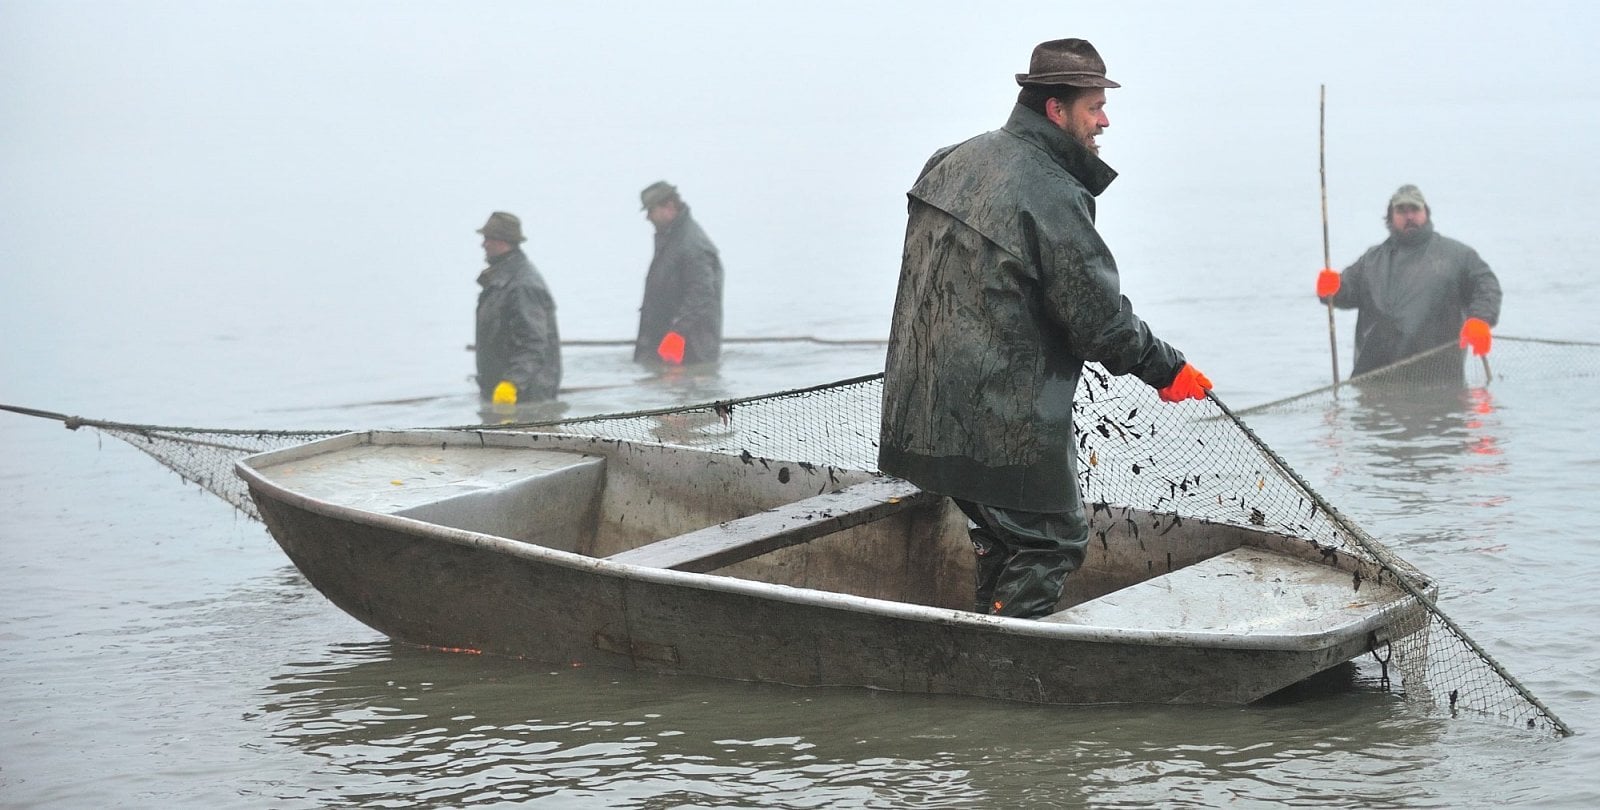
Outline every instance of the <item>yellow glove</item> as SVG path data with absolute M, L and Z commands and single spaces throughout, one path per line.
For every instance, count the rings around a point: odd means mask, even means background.
M 492 403 L 495 405 L 515 405 L 517 401 L 517 389 L 515 385 L 509 381 L 503 380 L 498 383 L 493 392 L 492 397 Z

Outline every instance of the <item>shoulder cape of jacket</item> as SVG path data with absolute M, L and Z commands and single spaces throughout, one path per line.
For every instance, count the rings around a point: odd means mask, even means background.
M 1042 512 L 1081 510 L 1072 402 L 1084 361 L 1098 362 L 1113 374 L 1134 374 L 1155 388 L 1169 384 L 1185 362 L 1181 354 L 1153 335 L 1121 292 L 1115 260 L 1095 229 L 1095 198 L 1116 176 L 1109 166 L 1038 113 L 1017 105 L 1004 127 L 936 153 L 909 194 L 909 217 L 886 369 L 879 467 L 931 491 L 992 506 Z

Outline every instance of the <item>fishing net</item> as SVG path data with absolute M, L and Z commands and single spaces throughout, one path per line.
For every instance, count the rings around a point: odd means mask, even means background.
M 1130 377 L 1115 377 L 1092 365 L 1086 367 L 1075 405 L 1082 488 L 1091 510 L 1108 511 L 1125 508 L 1279 532 L 1372 561 L 1426 608 L 1415 631 L 1393 641 L 1383 653 L 1398 665 L 1398 683 L 1382 680 L 1413 703 L 1451 715 L 1477 715 L 1561 736 L 1572 732 L 1432 601 L 1433 583 L 1324 500 L 1219 399 L 1166 404 L 1147 385 Z M 533 429 L 682 446 L 758 459 L 778 459 L 875 471 L 882 379 L 880 374 L 768 395 L 679 407 L 533 423 L 457 426 L 459 430 Z M 340 431 L 243 431 L 190 429 L 75 420 L 68 426 L 91 426 L 124 440 L 253 517 L 257 516 L 243 483 L 232 474 L 234 462 L 247 455 L 334 434 Z M 1567 344 L 1528 342 L 1528 349 L 1561 353 Z M 1270 407 L 1300 407 L 1315 399 L 1310 395 Z
M 1496 335 L 1490 354 L 1482 357 L 1468 356 L 1454 343 L 1445 344 L 1428 351 L 1321 388 L 1236 411 L 1239 417 L 1323 409 L 1331 397 L 1369 393 L 1379 395 L 1408 394 L 1431 389 L 1487 386 L 1496 378 L 1529 382 L 1543 382 L 1600 376 L 1599 343 L 1541 339 Z
M 0 404 L 0 409 L 32 416 L 57 419 L 70 429 L 90 427 L 122 440 L 144 452 L 188 482 L 195 484 L 226 501 L 251 519 L 260 522 L 261 518 L 241 479 L 233 472 L 236 461 L 254 454 L 288 447 L 349 432 L 345 430 L 235 430 L 134 424 L 73 417 L 47 411 Z

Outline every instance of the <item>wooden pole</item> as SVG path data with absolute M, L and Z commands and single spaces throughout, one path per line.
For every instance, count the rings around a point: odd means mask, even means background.
M 1325 85 L 1321 85 L 1319 92 L 1319 172 L 1321 185 L 1322 235 L 1324 251 L 1324 268 L 1331 268 L 1327 200 L 1325 154 Z M 1338 356 L 1333 302 L 1331 296 L 1327 303 L 1327 311 L 1333 385 L 1337 395 L 1337 386 L 1339 382 Z

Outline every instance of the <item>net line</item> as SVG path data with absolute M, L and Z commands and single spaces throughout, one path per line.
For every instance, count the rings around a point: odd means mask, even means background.
M 1364 390 L 1412 390 L 1462 384 L 1478 388 L 1490 384 L 1496 376 L 1511 375 L 1525 379 L 1548 380 L 1590 377 L 1600 373 L 1600 365 L 1595 362 L 1600 343 L 1496 335 L 1493 339 L 1490 355 L 1482 357 L 1469 356 L 1455 343 L 1447 343 L 1380 368 L 1305 392 L 1238 410 L 1236 414 L 1240 417 L 1300 410 L 1324 405 L 1329 399 Z
M 1387 577 L 1425 607 L 1416 630 L 1388 643 L 1400 677 L 1390 687 L 1408 701 L 1429 711 L 1496 719 L 1513 726 L 1566 737 L 1572 730 L 1447 616 L 1430 597 L 1435 583 L 1333 507 L 1213 394 L 1207 401 L 1161 403 L 1154 389 L 1133 378 L 1113 376 L 1094 364 L 1086 365 L 1074 406 L 1081 483 L 1087 508 L 1114 513 L 1131 510 L 1285 533 L 1323 550 L 1338 550 L 1375 563 Z M 882 373 L 812 387 L 717 402 L 536 422 L 447 426 L 448 430 L 535 430 L 685 447 L 723 454 L 876 471 Z M 244 484 L 233 472 L 234 462 L 249 455 L 351 431 L 343 430 L 233 430 L 126 424 L 1 405 L 0 409 L 61 420 L 70 428 L 90 427 L 128 442 L 189 481 L 222 498 L 252 519 L 261 520 Z M 1316 392 L 1269 405 L 1311 401 Z M 1566 348 L 1569 344 L 1529 342 L 1525 346 Z

